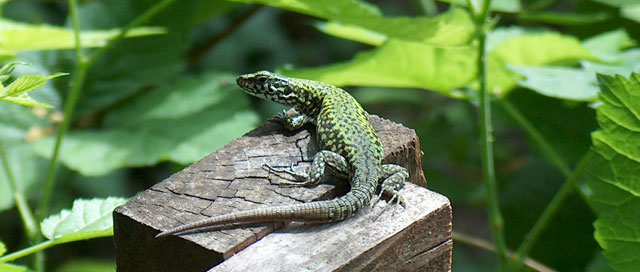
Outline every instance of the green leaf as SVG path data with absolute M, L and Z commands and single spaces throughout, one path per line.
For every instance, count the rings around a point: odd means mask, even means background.
M 351 31 L 347 32 L 343 30 L 337 33 L 333 33 L 334 28 L 326 28 L 327 33 L 359 41 L 361 41 L 360 35 L 346 36 L 344 34 L 355 34 L 353 29 L 358 27 L 368 31 L 390 38 L 421 42 L 433 45 L 461 45 L 469 43 L 474 33 L 474 25 L 468 13 L 462 9 L 454 8 L 438 16 L 432 17 L 383 17 L 377 9 L 362 1 L 350 0 L 339 1 L 325 0 L 232 0 L 237 2 L 258 3 L 309 15 L 350 27 Z
M 17 22 L 0 18 L 0 51 L 0 55 L 12 55 L 18 52 L 24 51 L 70 49 L 75 48 L 75 42 L 73 30 L 61 27 L 46 25 L 35 25 Z M 82 31 L 80 37 L 82 47 L 100 47 L 106 45 L 108 40 L 118 35 L 120 31 L 119 29 L 112 29 L 110 30 Z M 126 37 L 133 37 L 164 34 L 164 29 L 157 27 L 139 27 L 131 30 L 127 33 Z
M 127 100 L 138 92 L 151 89 L 174 77 L 185 68 L 188 51 L 192 46 L 188 41 L 188 35 L 192 29 L 191 20 L 202 20 L 190 16 L 204 10 L 205 1 L 195 0 L 182 2 L 154 16 L 147 24 L 154 25 L 160 25 L 166 28 L 167 34 L 122 40 L 94 63 L 88 73 L 85 81 L 82 102 L 78 104 L 76 116 L 86 116 L 90 114 L 102 115 L 107 110 L 119 103 Z M 90 1 L 79 7 L 78 14 L 81 26 L 94 29 L 103 29 L 118 28 L 128 23 L 150 7 L 153 1 L 125 1 L 114 4 L 107 1 Z M 62 60 L 62 64 L 74 63 L 75 56 L 65 51 L 56 52 Z M 214 5 L 217 1 L 207 1 Z M 70 19 L 66 24 L 71 25 Z
M 488 81 L 489 89 L 494 91 L 496 95 L 505 95 L 516 86 L 516 78 L 515 73 L 507 69 L 507 66 L 538 66 L 554 64 L 574 64 L 583 59 L 594 60 L 595 58 L 580 42 L 579 40 L 573 37 L 550 31 L 534 32 L 527 30 L 519 30 L 512 33 L 521 33 L 521 35 L 517 35 L 510 34 L 505 36 L 504 41 L 494 46 L 492 51 L 489 52 L 488 66 L 490 71 Z M 471 87 L 475 89 L 477 82 Z
M 582 44 L 588 50 L 600 59 L 610 62 L 623 61 L 626 59 L 619 55 L 622 49 L 635 45 L 635 41 L 631 39 L 624 29 L 617 29 L 617 30 L 606 32 L 584 40 Z
M 491 1 L 490 6 L 490 10 L 495 11 L 511 13 L 519 12 L 521 9 L 521 5 L 519 0 L 498 0 L 494 1 Z M 467 0 L 440 0 L 438 1 L 455 4 L 461 6 L 467 7 Z M 471 2 L 475 10 L 479 10 L 479 9 L 483 1 L 477 0 L 472 0 Z
M 26 106 L 37 107 L 53 107 L 49 105 L 37 102 L 27 95 L 26 93 L 34 90 L 43 86 L 47 81 L 57 77 L 67 75 L 67 73 L 58 73 L 50 76 L 34 75 L 27 75 L 21 76 L 12 82 L 9 86 L 5 87 L 0 84 L 0 100 L 2 100 Z
M 640 4 L 635 3 L 637 4 L 634 5 L 630 5 L 622 7 L 621 11 L 621 15 L 624 17 L 637 22 L 640 22 Z
M 46 174 L 47 164 L 45 160 L 33 153 L 31 145 L 25 141 L 29 134 L 38 131 L 43 131 L 44 127 L 48 126 L 47 122 L 37 117 L 27 108 L 16 104 L 8 103 L 3 103 L 0 107 L 0 137 L 13 175 L 17 182 L 18 189 L 29 193 L 34 188 L 39 188 L 38 193 L 42 193 L 38 184 L 46 179 Z M 9 185 L 4 167 L 0 167 L 0 212 L 14 206 L 14 197 Z
M 315 27 L 326 34 L 334 36 L 340 38 L 354 41 L 370 45 L 376 46 L 380 46 L 387 39 L 386 35 L 376 32 L 358 26 L 352 25 L 348 25 L 337 22 L 331 21 L 329 22 L 322 22 L 314 24 Z
M 48 217 L 42 221 L 41 226 L 42 233 L 46 238 L 60 242 L 68 240 L 76 240 L 82 237 L 97 234 L 107 234 L 112 232 L 112 222 L 111 214 L 116 207 L 125 203 L 128 199 L 116 197 L 110 197 L 105 199 L 78 199 L 74 201 L 73 206 L 71 210 L 63 210 L 59 213 Z
M 580 62 L 585 70 L 592 73 L 599 73 L 608 75 L 621 74 L 619 75 L 629 76 L 631 72 L 640 72 L 640 49 L 634 48 L 616 54 L 616 58 L 622 59 L 620 61 L 614 64 L 605 64 L 597 62 L 586 61 Z
M 640 72 L 640 49 L 632 49 L 616 54 L 616 58 L 621 58 L 623 61 L 617 64 L 603 64 L 595 62 L 585 61 L 581 62 L 583 68 L 553 67 L 515 67 L 509 66 L 509 69 L 525 77 L 525 80 L 517 82 L 521 86 L 529 88 L 543 95 L 570 100 L 585 101 L 592 101 L 596 99 L 596 95 L 599 91 L 595 73 L 610 75 L 618 74 L 627 76 L 634 72 Z
M 55 272 L 111 272 L 116 271 L 116 265 L 113 261 L 109 261 L 88 259 L 73 259 L 60 266 Z
M 472 82 L 475 78 L 475 60 L 476 51 L 475 46 L 439 47 L 393 39 L 386 42 L 377 49 L 359 54 L 350 61 L 317 68 L 290 70 L 283 71 L 286 75 L 322 81 L 339 86 L 351 85 L 381 87 L 419 88 L 438 91 L 451 97 L 465 98 L 466 94 L 455 90 L 467 85 L 475 89 L 478 82 Z M 593 55 L 575 38 L 548 31 L 538 31 L 520 28 L 504 28 L 493 31 L 487 46 L 489 50 L 489 86 L 497 95 L 504 95 L 516 86 L 516 73 L 507 69 L 507 65 L 520 66 L 537 66 L 556 63 L 576 63 L 581 59 L 594 59 Z
M 350 61 L 318 68 L 287 70 L 282 71 L 285 75 L 316 80 L 339 86 L 351 85 L 364 86 L 379 86 L 428 89 L 438 91 L 450 96 L 459 97 L 464 94 L 454 92 L 455 89 L 467 85 L 475 76 L 475 61 L 476 49 L 471 46 L 447 47 L 436 47 L 420 43 L 391 39 L 378 48 L 368 52 L 360 53 Z
M 632 5 L 637 4 L 637 0 L 591 0 L 597 2 L 598 2 L 612 6 L 619 7 L 628 6 Z
M 594 1 L 613 6 L 622 8 L 620 11 L 622 16 L 631 20 L 638 22 L 640 22 L 640 3 L 636 0 L 592 0 Z
M 529 12 L 517 14 L 519 18 L 526 21 L 530 21 L 560 25 L 570 26 L 573 25 L 581 25 L 592 24 L 600 22 L 607 20 L 610 16 L 606 12 L 590 13 L 571 13 L 548 11 L 543 11 L 539 12 Z
M 0 241 L 0 256 L 3 256 L 6 252 L 6 247 L 2 241 Z
M 601 91 L 599 97 L 602 103 L 597 109 L 597 116 L 600 129 L 592 134 L 594 157 L 591 161 L 588 171 L 592 178 L 586 183 L 591 193 L 588 198 L 599 217 L 594 224 L 596 230 L 594 235 L 597 241 L 603 249 L 605 257 L 616 271 L 637 271 L 640 266 L 640 233 L 636 230 L 640 229 L 640 74 L 633 73 L 630 77 L 598 75 L 598 80 L 601 85 Z
M 258 117 L 250 108 L 247 98 L 235 85 L 233 76 L 210 73 L 195 77 L 178 80 L 171 84 L 132 99 L 106 117 L 104 129 L 99 131 L 88 131 L 76 130 L 68 133 L 61 151 L 61 161 L 68 167 L 88 176 L 102 175 L 121 167 L 145 166 L 168 160 L 184 164 L 194 162 L 255 127 Z M 49 157 L 55 140 L 51 137 L 35 143 L 37 154 Z
M 9 263 L 0 263 L 0 271 L 7 272 L 26 272 L 28 271 L 27 267 L 22 266 Z
M 525 80 L 517 82 L 519 85 L 533 90 L 543 95 L 564 99 L 582 101 L 592 101 L 596 99 L 599 89 L 597 85 L 594 73 L 589 73 L 577 68 L 555 67 L 526 67 L 508 67 L 513 71 L 525 77 Z

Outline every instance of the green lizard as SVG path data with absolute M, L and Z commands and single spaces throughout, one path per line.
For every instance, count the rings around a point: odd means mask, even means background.
M 286 129 L 295 131 L 307 123 L 315 124 L 320 151 L 316 154 L 307 175 L 301 175 L 288 171 L 277 170 L 265 165 L 269 172 L 286 172 L 298 177 L 303 181 L 285 184 L 290 185 L 312 186 L 319 183 L 326 169 L 336 176 L 349 179 L 352 189 L 345 195 L 335 199 L 298 204 L 266 207 L 216 216 L 161 232 L 155 237 L 160 237 L 191 230 L 221 225 L 276 221 L 329 222 L 339 221 L 353 216 L 370 203 L 380 180 L 382 180 L 381 189 L 376 201 L 384 194 L 391 196 L 390 202 L 396 201 L 402 205 L 402 199 L 397 193 L 409 175 L 405 168 L 395 164 L 382 164 L 383 154 L 383 147 L 367 118 L 366 113 L 353 97 L 344 90 L 331 85 L 315 81 L 291 78 L 264 71 L 237 77 L 237 84 L 246 92 L 252 95 L 293 107 L 301 114 L 293 117 L 281 113 L 278 118 Z

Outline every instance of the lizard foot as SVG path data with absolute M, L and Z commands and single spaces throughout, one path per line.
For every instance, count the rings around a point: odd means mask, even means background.
M 398 206 L 403 206 L 401 207 L 406 208 L 405 202 L 401 195 L 400 195 L 398 191 L 391 188 L 383 188 L 380 193 L 377 196 L 376 195 L 372 201 L 372 207 L 376 205 L 379 200 L 381 199 L 383 194 L 387 195 L 391 195 L 391 197 L 388 202 L 387 200 L 387 205 L 381 210 L 374 220 L 375 221 L 377 221 L 380 216 L 392 205 L 389 204 L 397 204 L 392 206 L 394 206 L 394 213 Z
M 272 166 L 265 164 L 263 164 L 262 168 L 267 171 L 267 172 L 272 173 L 280 177 L 285 178 L 280 174 L 287 174 L 293 177 L 297 182 L 289 182 L 285 181 L 276 183 L 279 185 L 296 186 L 304 186 L 306 185 L 304 181 L 307 180 L 307 175 L 294 172 L 294 171 L 286 169 L 277 169 L 272 167 Z M 292 169 L 293 167 L 293 163 L 289 168 Z

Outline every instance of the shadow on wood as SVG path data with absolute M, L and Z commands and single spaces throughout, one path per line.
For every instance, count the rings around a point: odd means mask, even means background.
M 392 206 L 383 211 L 387 202 L 381 201 L 374 207 L 366 209 L 356 216 L 341 222 L 326 224 L 292 224 L 276 232 L 283 224 L 268 223 L 246 226 L 227 227 L 158 239 L 153 238 L 161 230 L 196 221 L 212 216 L 266 205 L 291 204 L 335 197 L 346 192 L 349 183 L 327 176 L 326 183 L 312 188 L 277 186 L 286 176 L 273 175 L 261 168 L 264 163 L 277 168 L 290 168 L 299 173 L 307 170 L 317 149 L 313 128 L 294 132 L 284 132 L 278 123 L 270 122 L 256 129 L 147 190 L 114 211 L 114 235 L 118 271 L 258 271 L 365 271 L 410 270 L 449 271 L 451 259 L 451 209 L 447 198 L 425 189 L 426 183 L 421 166 L 421 152 L 415 131 L 371 114 L 370 120 L 385 148 L 385 163 L 403 164 L 409 171 L 411 184 L 407 183 L 401 192 L 408 207 Z

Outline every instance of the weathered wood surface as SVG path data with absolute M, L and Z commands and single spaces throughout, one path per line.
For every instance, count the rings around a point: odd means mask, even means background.
M 327 176 L 326 183 L 313 188 L 277 186 L 286 177 L 270 174 L 261 168 L 263 164 L 305 172 L 317 150 L 313 128 L 294 132 L 284 132 L 278 123 L 269 122 L 154 186 L 114 211 L 114 238 L 116 246 L 117 267 L 119 271 L 204 271 L 228 259 L 217 271 L 234 270 L 243 271 L 241 264 L 258 263 L 256 258 L 267 255 L 279 260 L 283 263 L 261 263 L 260 270 L 285 271 L 285 263 L 310 270 L 358 270 L 367 271 L 373 268 L 432 268 L 436 271 L 447 271 L 450 266 L 451 240 L 451 210 L 447 199 L 418 186 L 408 185 L 401 191 L 409 204 L 406 209 L 393 207 L 380 214 L 380 209 L 386 203 L 382 201 L 374 208 L 365 210 L 354 218 L 334 224 L 311 225 L 295 224 L 268 236 L 236 256 L 231 256 L 282 226 L 282 224 L 258 224 L 250 226 L 219 228 L 215 230 L 157 239 L 153 237 L 159 231 L 212 216 L 265 205 L 290 204 L 335 197 L 347 191 L 346 182 Z M 422 155 L 415 131 L 372 115 L 371 121 L 385 147 L 385 162 L 401 164 L 409 169 L 411 182 L 426 187 L 426 181 L 422 172 L 420 160 Z M 266 248 L 270 254 L 285 254 L 279 256 L 297 256 L 298 262 L 262 252 L 259 248 Z M 322 239 L 325 244 L 309 244 L 316 239 Z M 303 250 L 305 243 L 309 250 Z

